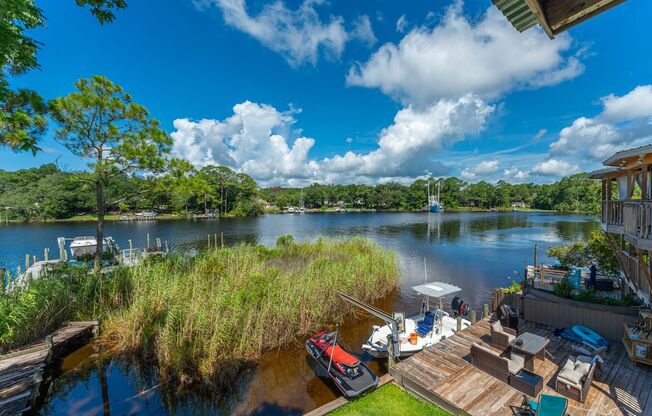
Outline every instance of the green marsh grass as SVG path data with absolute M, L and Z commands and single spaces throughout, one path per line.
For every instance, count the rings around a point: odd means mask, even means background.
M 264 351 L 296 344 L 329 324 L 341 322 L 349 308 L 335 293 L 339 290 L 368 302 L 384 296 L 397 286 L 399 275 L 395 254 L 363 239 L 319 239 L 313 242 L 295 243 L 290 236 L 281 238 L 273 248 L 243 244 L 206 251 L 195 257 L 176 255 L 144 262 L 135 267 L 116 269 L 102 278 L 82 270 L 71 270 L 33 283 L 28 289 L 0 298 L 0 348 L 13 348 L 49 332 L 68 320 L 101 318 L 103 339 L 110 340 L 116 352 L 140 356 L 155 363 L 163 376 L 178 379 L 184 384 L 200 381 L 210 384 L 226 383 L 244 366 L 253 364 Z

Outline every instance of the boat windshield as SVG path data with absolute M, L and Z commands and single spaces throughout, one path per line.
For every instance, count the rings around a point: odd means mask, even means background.
M 442 298 L 461 291 L 461 288 L 458 287 L 451 284 L 439 282 L 432 282 L 412 287 L 414 291 L 422 295 L 434 298 Z

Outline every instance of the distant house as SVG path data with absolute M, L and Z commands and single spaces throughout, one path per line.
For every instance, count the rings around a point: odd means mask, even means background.
M 617 256 L 631 290 L 648 302 L 652 297 L 652 264 L 650 260 L 652 253 L 652 145 L 644 146 L 618 152 L 603 162 L 606 168 L 589 173 L 589 177 L 601 180 L 601 229 L 607 233 L 608 239 Z
M 527 208 L 527 204 L 523 201 L 515 201 L 511 203 L 511 207 L 514 208 Z

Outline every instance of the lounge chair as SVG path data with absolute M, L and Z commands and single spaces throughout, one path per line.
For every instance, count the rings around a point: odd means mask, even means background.
M 515 413 L 520 416 L 565 416 L 568 404 L 568 400 L 563 397 L 545 394 L 541 394 L 538 401 L 529 400 L 525 395 L 523 402 L 519 408 L 517 408 Z
M 513 353 L 506 357 L 501 356 L 488 346 L 475 343 L 471 345 L 471 355 L 473 365 L 504 382 L 509 385 L 509 380 L 510 374 L 516 374 L 523 369 L 524 363 L 524 357 Z
M 577 357 L 569 357 L 562 369 L 557 376 L 555 386 L 556 391 L 570 398 L 579 402 L 584 403 L 588 395 L 597 365 L 601 360 L 598 355 L 594 358 L 587 356 L 581 355 Z
M 426 336 L 428 334 L 433 330 L 435 318 L 435 314 L 431 311 L 426 311 L 424 317 L 424 319 L 417 322 L 416 332 L 422 336 Z
M 500 321 L 494 321 L 490 326 L 491 340 L 492 344 L 498 348 L 505 349 L 509 348 L 510 344 L 515 338 L 517 334 L 516 330 L 509 328 L 503 326 Z

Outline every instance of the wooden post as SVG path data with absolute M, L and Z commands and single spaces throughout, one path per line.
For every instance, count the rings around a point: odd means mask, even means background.
M 211 245 L 211 238 L 210 234 L 208 234 L 207 239 L 207 248 L 210 249 Z
M 44 251 L 44 259 L 46 262 L 49 261 L 49 248 L 45 248 Z
M 53 346 L 53 336 L 51 335 L 47 335 L 45 338 L 45 344 L 50 350 Z
M 224 233 L 222 232 L 220 233 L 221 237 L 221 246 L 223 249 L 224 245 Z
M 147 247 L 146 245 L 147 251 L 149 251 L 150 247 L 150 235 L 151 234 L 147 233 Z
M 156 244 L 158 249 L 160 250 L 162 246 L 161 244 L 161 240 L 160 238 L 156 238 Z
M 217 248 L 218 246 L 218 237 L 216 232 L 214 235 L 214 247 Z
M 167 255 L 169 252 L 169 247 L 168 242 L 169 241 L 165 240 L 165 251 Z
M 536 268 L 538 264 L 538 243 L 535 242 L 534 247 L 534 267 Z
M 59 257 L 60 261 L 65 261 L 65 241 L 62 239 L 58 239 Z
M 486 318 L 489 314 L 489 308 L 488 304 L 484 304 L 483 309 L 483 318 Z
M 30 266 L 30 255 L 28 254 L 26 254 L 25 261 L 25 268 L 26 272 L 27 270 Z
M 462 320 L 461 316 L 458 315 L 456 319 L 457 331 L 458 332 L 460 332 L 462 329 Z
M 472 310 L 470 314 L 471 314 L 471 323 L 474 324 L 477 322 L 477 314 L 475 310 Z
M 36 255 L 34 255 L 33 258 L 32 264 L 35 264 L 37 261 L 38 260 Z
M 18 266 L 17 267 L 17 277 L 18 277 L 22 274 L 22 270 L 20 265 Z
M 388 347 L 387 351 L 388 355 L 387 354 L 388 360 L 387 367 L 388 373 L 390 372 L 394 365 L 395 361 L 394 357 L 393 342 L 392 336 L 390 333 L 387 337 L 387 343 Z
M 133 249 L 132 240 L 130 239 L 128 240 L 130 255 L 131 255 Z

